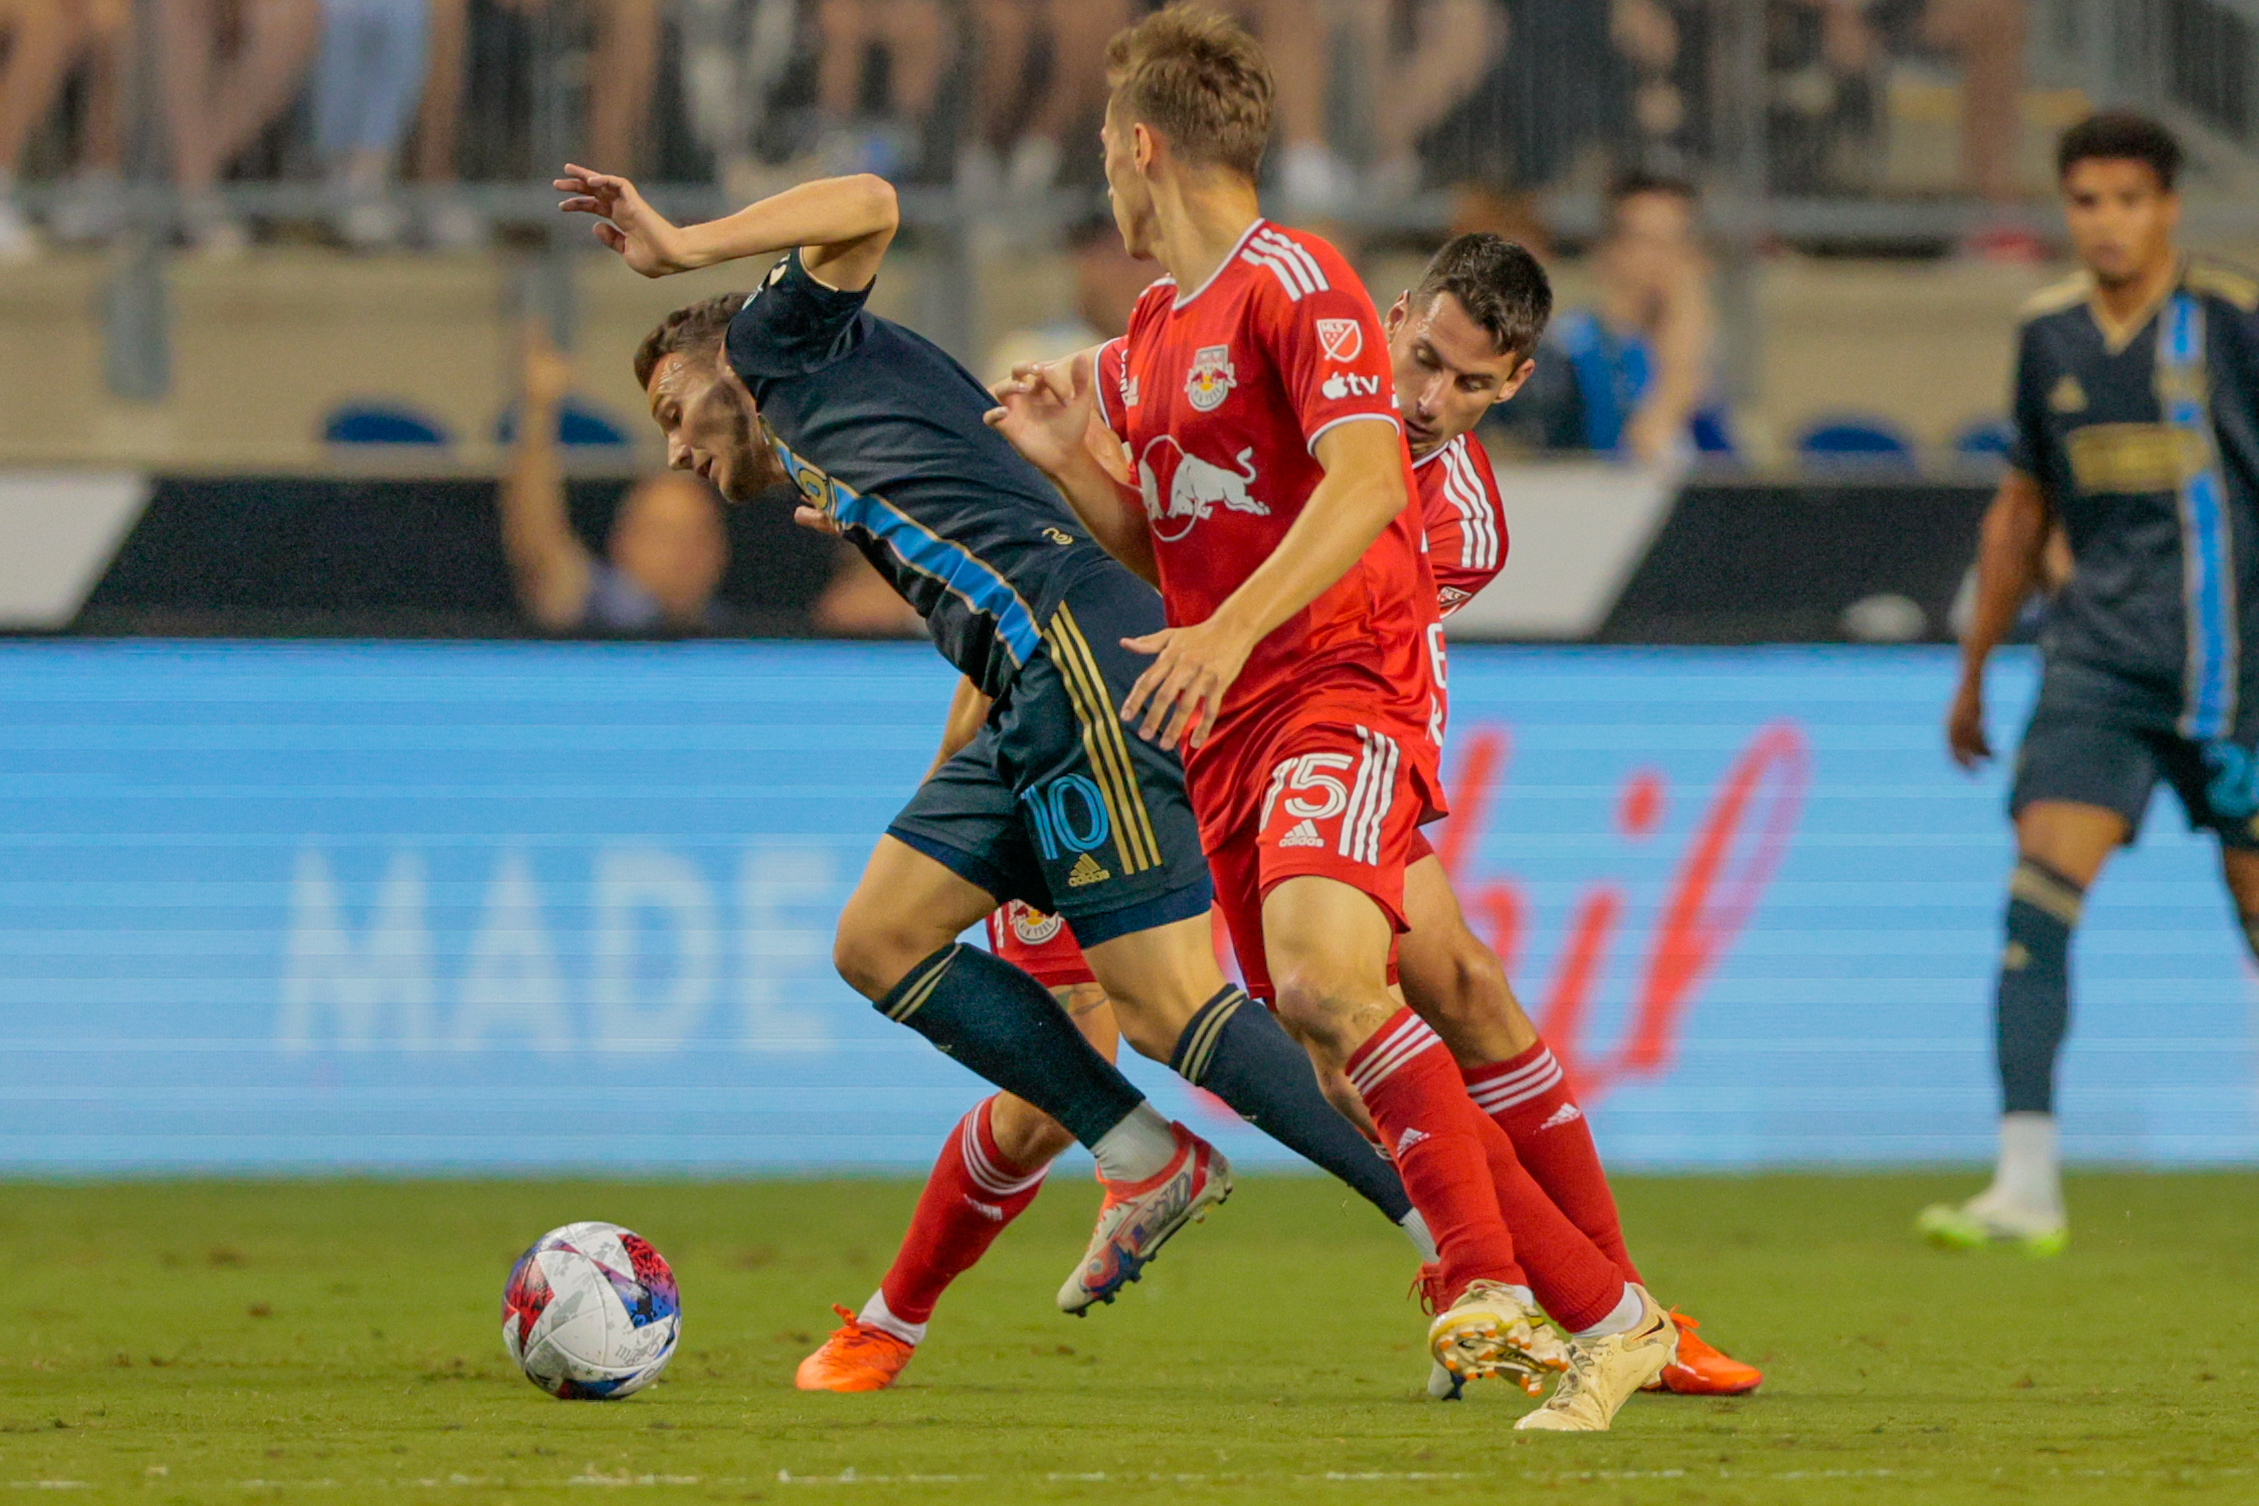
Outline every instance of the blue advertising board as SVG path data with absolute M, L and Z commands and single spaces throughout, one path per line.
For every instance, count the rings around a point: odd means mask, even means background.
M 871 844 L 929 761 L 953 680 L 928 650 L 913 646 L 14 643 L 0 652 L 0 1169 L 17 1171 L 755 1169 L 922 1165 L 982 1086 L 915 1036 L 882 1020 L 832 974 L 830 928 Z M 1581 1088 L 1611 1162 L 1649 1168 L 1977 1160 L 1991 1149 L 1990 985 L 2009 850 L 1999 770 L 1969 779 L 1947 764 L 1937 730 L 1953 667 L 1943 651 L 1504 649 L 1455 649 L 1449 775 L 1457 813 L 1437 839 L 1476 928 L 1496 944 Z M 2061 1102 L 2072 1156 L 2164 1164 L 2259 1160 L 2254 990 L 2210 851 L 2161 803 L 2142 841 L 2099 884 L 2078 942 L 2076 1023 Z M 1142 1063 L 1139 1080 L 1249 1161 L 1285 1157 Z M 2011 656 L 1995 670 L 1995 739 L 2011 745 L 2036 666 Z

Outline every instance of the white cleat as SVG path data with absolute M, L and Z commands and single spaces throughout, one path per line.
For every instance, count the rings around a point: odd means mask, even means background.
M 1138 1279 L 1163 1245 L 1186 1224 L 1204 1219 L 1207 1209 L 1226 1200 L 1233 1189 L 1228 1160 L 1212 1146 L 1180 1124 L 1171 1125 L 1179 1149 L 1167 1168 L 1141 1183 L 1127 1184 L 1101 1181 L 1106 1194 L 1084 1259 L 1060 1289 L 1056 1302 L 1063 1312 L 1080 1316 L 1094 1305 L 1113 1302 L 1122 1287 Z
M 1434 1365 L 1458 1382 L 1493 1374 L 1509 1379 L 1533 1396 L 1541 1389 L 1543 1374 L 1567 1369 L 1570 1351 L 1555 1330 L 1534 1310 L 1524 1305 L 1506 1286 L 1493 1280 L 1471 1281 L 1457 1303 L 1432 1321 L 1427 1337 Z M 1431 1370 L 1430 1395 L 1436 1395 L 1437 1378 Z
M 1677 1357 L 1678 1331 L 1671 1318 L 1639 1284 L 1628 1288 L 1639 1295 L 1642 1310 L 1631 1328 L 1620 1334 L 1587 1340 L 1569 1339 L 1570 1365 L 1551 1398 L 1516 1422 L 1516 1430 L 1608 1431 L 1617 1412 L 1629 1397 L 1655 1380 Z

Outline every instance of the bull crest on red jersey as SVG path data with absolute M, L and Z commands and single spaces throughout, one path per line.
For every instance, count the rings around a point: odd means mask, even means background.
M 1021 901 L 1013 900 L 1007 906 L 1011 928 L 1020 942 L 1032 946 L 1042 945 L 1060 934 L 1064 922 L 1060 917 L 1039 911 Z
M 1199 412 L 1209 412 L 1221 405 L 1236 383 L 1228 345 L 1200 347 L 1195 353 L 1186 386 L 1187 399 Z
M 1271 510 L 1252 495 L 1250 488 L 1257 480 L 1257 470 L 1251 463 L 1252 447 L 1241 450 L 1235 458 L 1236 470 L 1217 465 L 1185 452 L 1173 437 L 1163 434 L 1150 441 L 1138 461 L 1138 482 L 1152 531 L 1164 543 L 1184 538 L 1196 524 L 1211 515 L 1215 507 L 1267 517 Z
M 1362 330 L 1357 320 L 1342 318 L 1324 318 L 1314 322 L 1324 356 L 1333 362 L 1346 363 L 1354 360 L 1362 353 Z

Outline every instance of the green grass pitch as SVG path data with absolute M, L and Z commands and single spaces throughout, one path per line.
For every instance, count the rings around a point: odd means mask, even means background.
M 1924 1200 L 1971 1190 L 1968 1175 L 1628 1180 L 1620 1190 L 1634 1246 L 1660 1296 L 1704 1318 L 1708 1336 L 1769 1368 L 1767 1389 L 1747 1400 L 1636 1397 L 1609 1436 L 1515 1435 L 1508 1426 L 1528 1402 L 1496 1382 L 1456 1406 L 1427 1402 L 1408 1250 L 1380 1219 L 1317 1179 L 1247 1177 L 1229 1206 L 1185 1235 L 1120 1303 L 1080 1322 L 1055 1313 L 1051 1294 L 1081 1248 L 1096 1190 L 1065 1175 L 944 1302 L 930 1339 L 894 1393 L 854 1397 L 796 1394 L 791 1367 L 831 1323 L 829 1301 L 859 1304 L 880 1274 L 915 1191 L 903 1181 L 13 1184 L 0 1191 L 0 1500 L 55 1489 L 82 1499 L 154 1502 L 639 1499 L 915 1503 L 1101 1501 L 1348 1503 L 1532 1498 L 1616 1502 L 2259 1501 L 2259 1175 L 2076 1177 L 2072 1250 L 2055 1262 L 1936 1254 L 1911 1241 L 1908 1221 Z M 498 1337 L 498 1292 L 511 1259 L 545 1228 L 589 1216 L 620 1221 L 650 1236 L 680 1273 L 687 1323 L 683 1350 L 659 1386 L 620 1404 L 558 1403 L 531 1389 L 506 1362 Z

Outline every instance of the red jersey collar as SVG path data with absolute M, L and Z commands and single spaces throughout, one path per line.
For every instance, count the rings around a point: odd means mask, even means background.
M 1211 287 L 1238 258 L 1254 235 L 1268 224 L 1267 218 L 1259 215 L 1246 229 L 1207 279 L 1197 288 L 1189 292 L 1179 292 L 1172 306 L 1172 312 L 1183 309 Z

